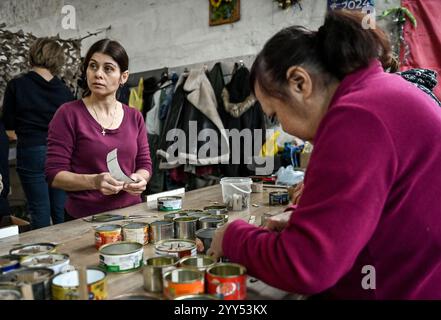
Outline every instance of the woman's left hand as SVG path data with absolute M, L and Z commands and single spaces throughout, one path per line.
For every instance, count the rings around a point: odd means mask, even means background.
M 207 254 L 207 255 L 212 256 L 217 262 L 219 258 L 223 257 L 223 253 L 222 244 L 225 232 L 227 229 L 229 225 L 229 223 L 227 223 L 222 226 L 216 230 L 213 236 L 210 249 L 208 249 Z
M 126 183 L 123 188 L 123 190 L 133 195 L 139 195 L 143 193 L 146 189 L 147 184 L 147 180 L 141 175 L 137 173 L 133 173 L 135 174 L 130 175 L 130 178 L 134 180 L 136 182 L 130 183 Z

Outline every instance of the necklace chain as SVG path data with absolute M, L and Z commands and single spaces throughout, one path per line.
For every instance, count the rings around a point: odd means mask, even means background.
M 116 101 L 115 107 L 113 112 L 112 115 L 112 121 L 108 127 L 107 128 L 102 125 L 99 119 L 98 115 L 96 111 L 95 106 L 96 105 L 92 104 L 92 109 L 94 112 L 98 123 L 101 127 L 102 129 L 102 133 L 104 137 L 106 134 L 106 130 L 109 130 L 112 126 L 114 122 L 117 108 L 118 101 Z

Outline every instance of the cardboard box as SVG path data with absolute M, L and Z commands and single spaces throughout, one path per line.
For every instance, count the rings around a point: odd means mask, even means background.
M 29 222 L 14 216 L 3 216 L 0 223 L 0 228 L 4 228 L 12 226 L 18 226 L 19 232 L 19 233 L 23 233 L 31 230 L 31 226 Z

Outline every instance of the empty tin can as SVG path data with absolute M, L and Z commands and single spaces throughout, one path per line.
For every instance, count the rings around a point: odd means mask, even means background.
M 22 299 L 22 295 L 20 290 L 18 287 L 11 285 L 0 285 L 0 301 L 9 300 L 20 300 Z
M 163 276 L 165 273 L 174 269 L 177 267 L 178 259 L 176 256 L 160 256 L 158 257 L 153 257 L 146 260 L 143 269 L 144 285 L 144 289 L 149 292 L 163 292 Z
M 197 270 L 205 272 L 207 268 L 208 268 L 212 266 L 217 262 L 210 256 L 199 255 L 195 256 L 189 256 L 182 258 L 179 262 L 179 266 L 183 268 L 197 269 Z
M 173 213 L 169 213 L 165 215 L 164 215 L 163 219 L 164 221 L 173 222 L 175 218 L 183 217 L 187 217 L 188 216 L 187 213 L 180 211 L 178 212 Z
M 31 285 L 33 294 L 35 300 L 50 300 L 50 283 L 51 279 L 54 275 L 54 271 L 50 269 L 46 268 L 31 268 L 27 269 L 22 269 L 5 274 L 0 277 L 0 283 L 8 283 L 12 285 L 19 286 L 21 282 Z
M 215 215 L 216 217 L 221 218 L 223 219 L 224 223 L 227 223 L 229 219 L 229 216 L 226 214 L 219 214 Z
M 216 228 L 209 228 L 207 229 L 201 229 L 196 232 L 196 237 L 201 241 L 203 245 L 203 249 L 202 253 L 204 253 L 204 255 L 211 246 L 212 239 L 216 230 Z
M 209 212 L 207 213 L 215 215 L 220 214 L 224 214 L 228 213 L 228 209 L 227 206 L 221 205 L 219 206 L 208 206 L 204 208 L 204 211 Z
M 158 210 L 161 211 L 174 211 L 181 210 L 182 206 L 183 198 L 179 196 L 169 196 L 171 197 L 166 197 L 158 198 L 157 202 Z
M 48 253 L 55 252 L 56 250 L 56 245 L 51 243 L 37 243 L 35 244 L 31 244 L 18 247 L 10 250 L 10 255 L 14 256 L 18 256 L 21 260 L 25 257 L 35 255 Z
M 199 219 L 201 229 L 213 228 L 217 228 L 224 224 L 225 223 L 223 218 L 222 217 L 218 217 L 214 215 L 210 215 L 212 216 L 203 217 Z
M 140 222 L 135 222 L 124 225 L 122 229 L 123 235 L 123 240 L 125 241 L 132 242 L 136 242 L 145 245 L 149 243 L 149 224 Z
M 163 221 L 155 221 L 150 224 L 150 243 L 154 244 L 164 240 L 173 239 L 174 237 L 174 224 L 173 222 Z
M 117 242 L 119 243 L 108 244 L 100 248 L 100 267 L 106 271 L 111 272 L 122 273 L 135 271 L 142 267 L 143 261 L 143 245 L 139 243 L 135 242 Z
M 62 273 L 54 277 L 51 287 L 52 289 L 52 296 L 53 300 L 78 300 L 80 295 L 79 292 L 79 275 L 77 270 Z M 87 268 L 87 285 L 89 296 L 89 300 L 106 300 L 108 295 L 107 290 L 107 284 L 106 273 L 101 270 L 93 268 Z
M 197 224 L 197 230 L 201 229 L 200 223 L 199 219 L 203 217 L 210 216 L 209 212 L 201 211 L 200 212 L 196 212 L 190 213 L 188 215 L 189 217 L 193 217 L 198 219 Z
M 246 268 L 239 264 L 225 263 L 220 263 L 211 267 L 206 270 L 207 288 L 209 294 L 212 294 L 217 296 L 224 300 L 245 300 L 247 291 L 246 284 L 247 277 L 246 274 Z
M 64 270 L 63 269 L 69 266 L 70 260 L 68 255 L 64 254 L 43 254 L 41 255 L 31 256 L 24 259 L 21 263 L 22 266 L 28 268 L 48 268 L 54 271 L 55 276 Z
M 3 274 L 16 270 L 20 268 L 20 257 L 16 256 L 6 255 L 0 257 L 0 275 Z
M 195 233 L 197 229 L 197 225 L 198 219 L 195 217 L 179 217 L 174 219 L 175 237 L 178 239 L 188 239 L 193 240 L 197 237 L 195 237 Z
M 174 299 L 180 296 L 187 295 L 204 294 L 204 283 L 205 285 L 204 273 L 195 269 L 179 268 L 165 273 L 164 278 L 164 294 L 167 299 Z
M 175 256 L 179 258 L 182 258 L 186 256 L 194 256 L 197 252 L 196 247 L 196 243 L 195 241 L 179 239 L 174 239 L 170 240 L 166 240 L 158 242 L 155 247 L 155 251 L 156 255 L 161 256 L 169 256 L 167 255 Z
M 122 241 L 122 229 L 120 225 L 115 225 L 109 224 L 111 225 L 105 225 L 99 226 L 95 228 L 95 246 L 98 251 L 103 245 L 104 245 L 117 242 Z

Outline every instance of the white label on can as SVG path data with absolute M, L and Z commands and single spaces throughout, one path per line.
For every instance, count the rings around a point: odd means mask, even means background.
M 114 272 L 118 272 L 131 270 L 139 268 L 142 264 L 143 254 L 143 250 L 130 254 L 126 255 L 100 255 L 100 260 L 106 266 L 107 271 Z
M 137 229 L 123 229 L 124 241 L 136 242 L 141 244 L 144 245 L 149 242 L 148 241 L 148 233 L 145 233 L 145 228 L 141 228 Z

